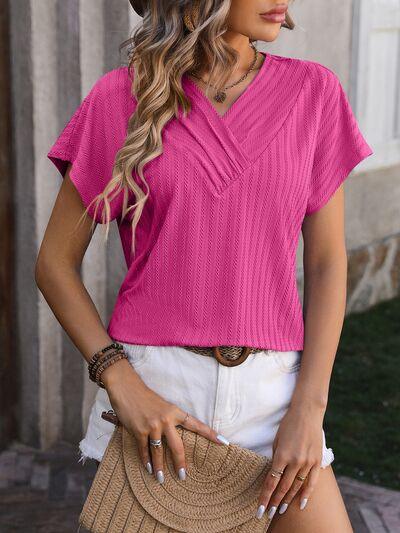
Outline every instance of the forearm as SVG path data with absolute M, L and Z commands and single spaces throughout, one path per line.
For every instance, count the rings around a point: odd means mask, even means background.
M 320 409 L 322 414 L 326 408 L 331 374 L 343 324 L 346 301 L 346 281 L 347 261 L 345 255 L 323 268 L 316 268 L 305 274 L 304 307 L 305 335 L 301 366 L 292 400 L 291 405 Z
M 107 345 L 112 341 L 103 325 L 98 312 L 80 277 L 79 273 L 74 267 L 55 261 L 42 261 L 37 264 L 35 275 L 37 285 L 60 324 L 75 345 L 87 361 L 91 358 L 94 353 Z
M 60 324 L 77 348 L 82 354 L 86 361 L 90 360 L 94 353 L 108 345 L 113 341 L 108 334 L 102 322 L 98 312 L 89 294 L 86 289 L 76 268 L 54 261 L 42 261 L 37 264 L 35 275 L 37 285 Z M 138 374 L 126 359 L 123 359 L 105 369 L 102 373 L 101 378 L 107 390 L 115 383 L 119 383 L 123 377 L 128 378 L 137 385 L 141 381 Z

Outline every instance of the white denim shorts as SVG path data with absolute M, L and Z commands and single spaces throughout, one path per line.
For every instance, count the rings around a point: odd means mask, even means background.
M 242 364 L 232 367 L 227 367 L 219 363 L 215 358 L 194 353 L 179 346 L 159 346 L 122 343 L 131 363 L 144 382 L 156 393 L 210 426 L 224 436 L 231 442 L 253 450 L 262 455 L 272 458 L 272 444 L 281 420 L 288 408 L 300 367 L 302 351 L 284 351 L 266 350 L 249 355 Z M 99 388 L 91 410 L 86 434 L 79 444 L 80 456 L 79 461 L 85 462 L 86 458 L 101 460 L 114 428 L 111 423 L 100 418 L 102 411 L 112 409 L 106 390 Z M 332 449 L 326 447 L 325 433 L 322 429 L 322 450 L 321 467 L 326 467 L 335 459 Z

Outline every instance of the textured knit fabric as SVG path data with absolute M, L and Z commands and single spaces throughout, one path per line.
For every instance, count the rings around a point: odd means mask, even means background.
M 362 135 L 343 88 L 336 74 L 321 63 L 263 52 L 265 59 L 259 71 L 245 90 L 222 117 L 198 86 L 185 74 L 182 80 L 183 88 L 192 104 L 191 113 L 174 117 L 163 129 L 163 153 L 145 165 L 144 171 L 150 190 L 136 233 L 136 256 L 130 257 L 131 234 L 129 217 L 121 221 L 122 193 L 112 201 L 111 218 L 117 221 L 128 270 L 117 297 L 107 330 L 112 339 L 135 344 L 170 345 L 244 345 L 279 350 L 302 350 L 304 342 L 303 314 L 296 281 L 296 250 L 304 218 L 322 208 L 357 164 L 373 152 Z M 128 67 L 121 66 L 106 73 L 97 80 L 50 149 L 48 156 L 64 177 L 68 162 L 73 162 L 70 176 L 86 206 L 111 178 L 115 155 L 124 143 L 129 118 L 135 109 L 136 101 L 132 93 Z M 96 218 L 100 222 L 101 208 Z

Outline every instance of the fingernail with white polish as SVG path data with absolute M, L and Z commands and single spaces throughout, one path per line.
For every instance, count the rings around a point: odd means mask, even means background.
M 218 434 L 216 437 L 219 441 L 226 445 L 229 445 L 229 440 L 225 437 L 222 435 Z
M 258 508 L 256 516 L 259 519 L 261 519 L 265 511 L 265 507 L 266 508 L 264 505 L 260 505 Z
M 309 498 L 303 498 L 301 501 L 300 505 L 300 509 L 303 510 L 305 507 L 307 503 L 308 499 Z
M 279 510 L 279 514 L 283 514 L 287 509 L 288 508 L 288 504 L 287 503 L 283 503 L 280 507 Z
M 273 506 L 269 509 L 268 514 L 268 518 L 270 518 L 271 519 L 274 515 L 277 509 L 277 507 L 275 506 Z
M 151 473 L 152 475 L 153 469 L 152 471 L 152 466 L 150 462 L 147 462 L 146 464 L 146 468 L 150 475 Z
M 158 470 L 156 476 L 157 476 L 157 480 L 161 483 L 165 482 L 164 481 L 164 475 L 162 470 Z
M 183 467 L 181 468 L 180 468 L 178 472 L 179 478 L 181 480 L 185 480 L 186 478 L 186 471 L 184 467 Z

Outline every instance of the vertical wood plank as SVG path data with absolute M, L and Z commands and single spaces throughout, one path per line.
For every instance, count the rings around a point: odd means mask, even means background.
M 34 177 L 33 112 L 32 61 L 31 40 L 32 36 L 31 21 L 31 3 L 24 0 L 15 0 L 8 3 L 10 14 L 10 44 L 12 57 L 11 68 L 12 99 L 11 104 L 13 139 L 14 208 L 13 213 L 15 230 L 14 235 L 15 267 L 14 272 L 16 308 L 16 322 L 13 333 L 18 361 L 18 381 L 19 407 L 17 420 L 19 437 L 24 443 L 35 446 L 40 445 L 39 416 L 39 346 L 37 288 L 33 280 L 33 267 L 37 254 L 36 227 L 35 182 Z
M 82 75 L 81 80 L 81 98 L 86 95 L 93 84 L 105 71 L 104 66 L 104 56 L 105 52 L 103 0 L 86 0 L 80 4 L 80 62 Z M 106 293 L 107 278 L 104 240 L 103 231 L 104 227 L 100 223 L 94 234 L 85 255 L 82 267 L 82 275 L 84 283 L 104 323 L 105 323 Z M 86 364 L 83 364 L 81 377 L 83 389 L 80 408 L 81 438 L 86 430 L 90 413 L 98 388 L 94 383 L 89 380 Z
M 9 15 L 8 2 L 4 2 L 0 11 L 0 48 L 2 52 L 0 56 L 0 107 L 1 111 L 0 132 L 0 202 L 2 207 L 0 211 L 0 252 L 2 259 L 0 263 L 0 448 L 4 447 L 17 435 L 17 425 L 16 421 L 18 396 L 17 391 L 17 358 L 14 340 L 14 327 L 15 293 L 13 289 L 14 283 L 14 248 L 13 243 L 14 235 L 13 212 L 13 180 L 11 135 L 12 131 L 11 102 L 11 77 L 9 35 Z
M 57 0 L 57 55 L 59 108 L 58 113 L 60 127 L 69 120 L 73 112 L 80 103 L 82 98 L 81 87 L 82 76 L 80 58 L 80 0 Z M 78 379 L 82 376 L 83 361 L 82 357 L 64 331 L 62 331 L 62 383 L 61 387 L 62 407 L 62 438 L 71 442 L 75 442 L 80 439 L 82 432 L 80 414 L 83 394 L 82 385 L 82 379 Z

